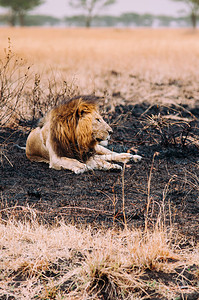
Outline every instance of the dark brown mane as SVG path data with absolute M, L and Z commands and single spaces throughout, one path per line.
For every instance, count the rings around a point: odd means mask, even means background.
M 50 128 L 51 136 L 51 140 L 54 150 L 59 157 L 66 157 L 75 158 L 80 160 L 85 161 L 93 154 L 93 150 L 95 143 L 92 138 L 92 134 L 87 131 L 87 140 L 83 143 L 79 144 L 80 138 L 79 140 L 76 134 L 76 131 L 78 124 L 81 119 L 87 122 L 85 116 L 97 110 L 97 103 L 100 98 L 93 96 L 82 96 L 78 97 L 75 97 L 62 103 L 51 111 L 51 130 Z M 81 129 L 84 130 L 84 128 Z

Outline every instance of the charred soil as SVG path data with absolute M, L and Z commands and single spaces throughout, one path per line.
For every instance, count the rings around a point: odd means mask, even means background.
M 137 153 L 143 157 L 140 163 L 131 162 L 126 165 L 124 173 L 112 171 L 108 172 L 97 171 L 76 175 L 67 170 L 58 171 L 51 169 L 44 163 L 32 163 L 26 158 L 24 150 L 20 149 L 15 145 L 25 146 L 27 135 L 33 126 L 27 123 L 21 123 L 17 129 L 1 128 L 0 134 L 1 154 L 0 171 L 1 175 L 0 188 L 1 194 L 0 211 L 3 218 L 7 218 L 11 215 L 18 217 L 24 216 L 28 218 L 30 213 L 36 212 L 42 222 L 53 223 L 61 219 L 76 224 L 88 224 L 107 227 L 124 225 L 122 204 L 125 200 L 125 212 L 128 226 L 143 227 L 145 223 L 147 205 L 150 201 L 148 213 L 151 225 L 163 212 L 165 223 L 176 227 L 183 234 L 191 237 L 195 240 L 199 240 L 199 169 L 198 165 L 199 157 L 199 109 L 180 106 L 160 106 L 144 103 L 137 105 L 117 106 L 113 113 L 106 111 L 103 116 L 111 125 L 114 132 L 108 147 L 115 151 Z M 124 185 L 122 185 L 122 176 L 124 176 Z

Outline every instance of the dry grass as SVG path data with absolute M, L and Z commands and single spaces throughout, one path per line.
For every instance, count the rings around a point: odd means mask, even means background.
M 77 85 L 81 93 L 86 94 L 95 93 L 99 95 L 106 95 L 108 100 L 114 103 L 123 99 L 133 102 L 147 101 L 152 102 L 156 101 L 167 103 L 175 102 L 179 103 L 192 102 L 192 98 L 199 99 L 198 82 L 199 72 L 197 67 L 199 63 L 199 41 L 198 37 L 199 33 L 184 29 L 175 30 L 171 29 L 162 29 L 158 30 L 146 29 L 133 30 L 109 29 L 78 29 L 16 28 L 2 28 L 0 34 L 0 44 L 4 46 L 0 50 L 0 58 L 4 56 L 3 48 L 7 48 L 7 44 L 8 36 L 11 40 L 13 50 L 17 55 L 27 61 L 27 66 L 30 66 L 33 74 L 39 74 L 41 81 L 42 91 L 48 90 L 48 83 L 52 81 L 52 84 L 65 81 L 69 83 L 73 82 Z M 117 95 L 114 99 L 111 95 Z
M 6 224 L 0 224 L 1 272 L 0 278 L 1 282 L 0 296 L 13 296 L 18 299 L 101 299 L 102 295 L 107 299 L 130 299 L 134 294 L 135 299 L 144 298 L 151 290 L 168 299 L 174 299 L 183 292 L 183 286 L 186 285 L 186 292 L 192 292 L 197 289 L 189 279 L 183 276 L 184 270 L 194 265 L 198 265 L 199 257 L 199 249 L 197 248 L 192 252 L 188 250 L 181 251 L 177 239 L 171 231 L 167 232 L 157 228 L 152 232 L 143 233 L 139 230 L 129 229 L 118 232 L 113 229 L 106 231 L 94 231 L 90 228 L 79 229 L 70 225 L 60 224 L 56 227 L 50 228 L 40 225 L 36 222 L 24 223 L 10 221 Z M 167 285 L 160 279 L 155 281 L 144 276 L 147 271 L 177 274 L 177 268 L 181 270 L 177 277 Z M 195 268 L 190 274 L 199 271 Z
M 1 97 L 1 111 L 0 120 L 3 124 L 16 126 L 19 119 L 36 118 L 62 99 L 78 93 L 88 94 L 94 93 L 105 97 L 105 104 L 113 106 L 123 101 L 134 103 L 145 101 L 152 103 L 187 103 L 194 106 L 199 100 L 199 90 L 198 86 L 199 76 L 199 33 L 186 30 L 154 30 L 87 29 L 0 28 L 1 89 L 6 97 Z M 183 242 L 176 232 L 167 229 L 157 221 L 152 232 L 146 227 L 144 232 L 126 227 L 125 231 L 117 231 L 113 228 L 107 231 L 88 228 L 79 228 L 61 223 L 54 228 L 39 225 L 34 219 L 30 222 L 17 222 L 11 220 L 5 223 L 0 223 L 0 297 L 8 300 L 10 295 L 18 299 L 143 299 L 148 297 L 148 293 L 154 293 L 169 299 L 178 299 L 184 292 L 191 293 L 197 290 L 199 253 L 198 245 L 182 250 L 180 246 Z M 146 277 L 149 271 L 156 274 L 173 274 L 172 279 L 167 282 L 160 278 Z M 125 180 L 123 180 L 123 211 L 125 215 Z M 198 176 L 191 179 L 192 189 L 198 182 Z M 9 37 L 12 45 L 8 44 Z
M 79 73 L 95 75 L 99 75 L 99 72 L 115 70 L 122 73 L 127 72 L 153 78 L 155 74 L 157 79 L 168 77 L 174 77 L 187 78 L 187 76 L 193 75 L 197 78 L 196 70 L 195 66 L 198 61 L 199 50 L 198 32 L 193 32 L 186 30 L 153 30 L 149 29 L 131 30 L 109 29 L 52 29 L 18 28 L 14 29 L 2 28 L 1 33 L 0 42 L 6 49 L 8 36 L 10 37 L 15 51 L 21 56 L 27 59 L 28 62 L 35 65 L 37 70 L 46 71 L 57 70 L 66 74 L 71 75 Z

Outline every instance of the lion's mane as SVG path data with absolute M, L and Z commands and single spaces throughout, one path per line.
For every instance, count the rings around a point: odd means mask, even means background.
M 81 97 L 73 98 L 58 106 L 51 111 L 50 120 L 50 138 L 51 144 L 56 154 L 60 157 L 64 156 L 77 159 L 81 161 L 86 161 L 94 152 L 94 148 L 97 142 L 93 139 L 92 134 L 92 113 L 97 111 L 97 97 Z

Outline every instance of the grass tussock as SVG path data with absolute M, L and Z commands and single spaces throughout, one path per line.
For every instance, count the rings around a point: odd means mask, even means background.
M 12 296 L 16 299 L 121 299 L 144 299 L 153 293 L 162 297 L 166 295 L 167 299 L 173 299 L 183 292 L 182 285 L 186 285 L 186 291 L 190 293 L 197 289 L 195 286 L 198 276 L 199 247 L 192 252 L 188 249 L 180 250 L 179 243 L 180 239 L 174 238 L 174 233 L 161 230 L 157 228 L 152 231 L 143 232 L 139 230 L 131 229 L 120 231 L 113 229 L 102 231 L 89 228 L 80 228 L 62 223 L 52 228 L 40 225 L 36 222 L 15 222 L 10 220 L 6 224 L 0 223 L 1 273 L 0 277 L 1 283 L 0 296 L 8 297 Z M 156 280 L 146 276 L 150 272 L 157 275 Z M 158 280 L 158 273 L 168 277 L 166 282 L 160 276 Z

